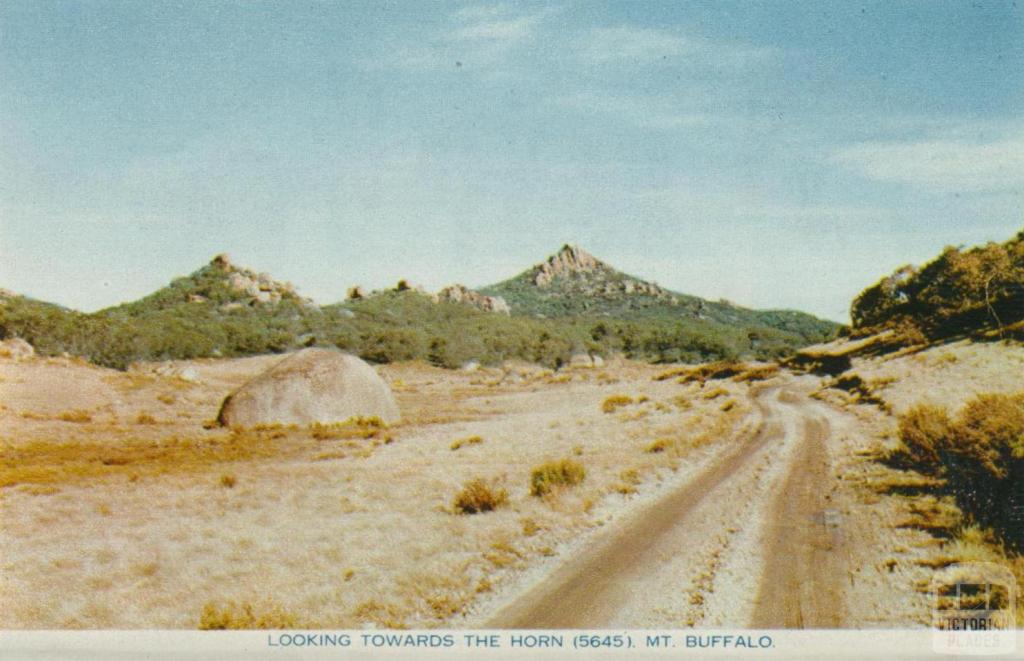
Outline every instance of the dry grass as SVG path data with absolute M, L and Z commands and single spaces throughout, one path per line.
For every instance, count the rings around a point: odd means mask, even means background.
M 608 397 L 602 402 L 601 409 L 604 413 L 613 413 L 619 408 L 631 405 L 635 403 L 634 398 L 626 395 L 617 394 Z
M 147 412 L 140 412 L 134 420 L 134 423 L 138 425 L 150 425 L 157 424 L 157 419 L 153 416 Z
M 474 435 L 465 438 L 456 440 L 450 445 L 450 449 L 454 451 L 458 450 L 462 447 L 468 445 L 475 445 L 483 443 L 483 438 L 478 435 Z
M 198 625 L 199 630 L 217 630 L 240 629 L 245 630 L 268 629 L 291 629 L 300 627 L 299 620 L 294 614 L 290 613 L 277 604 L 271 604 L 256 606 L 249 602 L 228 601 L 223 603 L 210 602 L 204 606 Z M 301 628 L 310 628 L 308 624 Z
M 673 446 L 675 443 L 674 439 L 661 438 L 654 441 L 646 448 L 646 452 L 651 453 L 660 453 L 664 452 Z
M 722 387 L 718 387 L 710 390 L 702 394 L 703 399 L 708 400 L 712 400 L 717 398 L 721 396 L 729 395 L 730 394 L 728 390 Z
M 678 377 L 688 376 L 692 371 L 693 368 L 686 366 L 681 366 L 665 370 L 652 377 L 656 381 L 663 381 Z
M 87 411 L 79 409 L 75 409 L 73 410 L 65 411 L 57 415 L 57 419 L 64 422 L 79 423 L 85 423 L 92 422 L 92 415 Z
M 312 438 L 322 441 L 327 440 L 337 440 L 383 438 L 388 426 L 377 417 L 357 417 L 338 423 L 314 423 L 309 426 L 309 431 Z M 267 431 L 280 430 L 282 425 L 262 425 L 253 429 L 260 431 Z
M 542 496 L 552 492 L 557 488 L 574 486 L 580 483 L 585 479 L 586 473 L 584 466 L 579 462 L 571 459 L 565 459 L 557 461 L 551 461 L 535 468 L 531 474 L 531 494 L 535 496 Z
M 455 512 L 462 514 L 474 514 L 492 511 L 508 503 L 508 494 L 506 490 L 498 485 L 496 481 L 488 481 L 478 478 L 465 483 L 460 492 L 456 495 L 453 505 Z
M 132 476 L 195 473 L 221 464 L 281 456 L 281 450 L 275 440 L 256 432 L 233 432 L 216 436 L 200 437 L 171 437 L 159 440 L 132 440 L 120 442 L 84 441 L 32 441 L 18 445 L 0 440 L 0 488 L 21 484 L 70 484 L 122 475 Z
M 655 378 L 660 381 L 659 377 L 666 379 L 677 376 L 676 383 L 684 384 L 693 382 L 704 383 L 710 380 L 734 377 L 748 371 L 745 364 L 731 361 L 719 361 L 688 368 L 678 368 L 664 372 Z
M 467 609 L 481 593 L 504 590 L 521 569 L 599 525 L 589 508 L 613 511 L 628 504 L 614 493 L 646 488 L 648 472 L 668 466 L 724 417 L 716 405 L 694 398 L 692 411 L 679 411 L 669 399 L 690 389 L 649 381 L 656 369 L 632 364 L 609 366 L 608 384 L 552 385 L 541 378 L 494 388 L 468 387 L 470 376 L 438 371 L 425 377 L 412 367 L 387 367 L 410 384 L 398 397 L 404 421 L 385 430 L 372 423 L 297 427 L 274 425 L 244 430 L 199 429 L 200 421 L 213 418 L 224 389 L 246 378 L 243 361 L 221 361 L 228 376 L 216 376 L 213 363 L 203 368 L 210 377 L 170 403 L 159 404 L 159 393 L 173 392 L 162 378 L 123 394 L 118 423 L 95 422 L 76 428 L 53 419 L 58 410 L 80 408 L 108 417 L 105 407 L 73 401 L 48 411 L 43 422 L 14 419 L 8 442 L 0 442 L 0 486 L 20 485 L 2 492 L 17 520 L 3 524 L 7 575 L 23 590 L 4 611 L 2 623 L 10 627 L 161 628 L 193 627 L 202 612 L 204 627 L 306 626 L 309 617 L 330 628 L 439 626 Z M 530 468 L 564 457 L 580 462 L 578 472 L 557 469 L 539 477 L 537 489 L 553 496 L 531 499 L 504 484 L 486 481 L 490 495 L 465 499 L 470 509 L 498 508 L 489 515 L 455 516 L 453 504 L 463 484 L 450 476 L 489 477 L 521 464 L 521 490 L 533 487 Z M 601 400 L 619 391 L 638 395 L 642 389 L 652 400 L 624 412 L 649 411 L 649 417 L 626 426 L 602 412 Z M 675 436 L 678 429 L 679 439 L 663 455 L 643 454 L 643 440 Z M 70 549 L 81 549 L 79 570 L 56 572 L 54 562 L 70 558 Z M 132 425 L 135 415 L 148 410 L 161 420 L 159 426 Z M 264 605 L 261 593 L 279 600 L 284 606 Z M 480 433 L 487 448 L 466 440 Z M 462 440 L 461 452 L 448 451 L 455 440 Z M 20 402 L 15 409 L 47 410 Z M 383 446 L 396 433 L 404 442 Z M 255 599 L 246 586 L 260 586 Z
M 750 368 L 733 377 L 733 381 L 739 383 L 766 380 L 774 377 L 780 374 L 780 367 L 776 364 L 769 364 Z
M 389 629 L 407 629 L 402 610 L 394 604 L 381 602 L 377 599 L 371 599 L 361 603 L 354 609 L 353 614 L 358 621 L 365 622 L 370 622 Z

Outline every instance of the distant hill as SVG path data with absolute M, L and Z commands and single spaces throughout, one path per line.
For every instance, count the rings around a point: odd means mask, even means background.
M 949 247 L 937 258 L 921 267 L 904 266 L 861 293 L 854 301 L 851 308 L 852 332 L 854 336 L 870 335 L 885 330 L 896 330 L 909 343 L 989 332 L 1019 332 L 1024 318 L 1024 230 L 1005 243 L 993 243 L 968 249 Z
M 473 360 L 489 365 L 516 358 L 558 367 L 579 353 L 605 354 L 621 353 L 631 358 L 656 362 L 699 361 L 743 357 L 769 359 L 790 355 L 796 348 L 828 338 L 837 326 L 798 312 L 752 310 L 669 292 L 651 283 L 615 271 L 578 248 L 567 247 L 546 262 L 513 279 L 478 292 L 454 285 L 433 296 L 402 281 L 394 289 L 363 294 L 355 287 L 348 301 L 320 307 L 299 294 L 291 285 L 232 263 L 225 255 L 141 299 L 88 314 L 5 292 L 0 298 L 0 337 L 22 337 L 44 355 L 71 353 L 102 365 L 123 368 L 135 361 L 225 357 L 282 352 L 308 346 L 336 346 L 375 362 L 420 359 L 451 368 Z
M 508 280 L 479 289 L 484 294 L 502 297 L 510 306 L 513 314 L 549 317 L 563 317 L 577 315 L 636 320 L 702 321 L 727 326 L 756 329 L 765 328 L 794 334 L 809 342 L 819 341 L 835 332 L 839 325 L 801 312 L 786 310 L 752 310 L 723 301 L 714 302 L 690 295 L 669 291 L 656 284 L 619 271 L 577 246 L 567 245 L 543 262 Z
M 188 276 L 175 279 L 167 286 L 137 301 L 107 309 L 103 312 L 137 316 L 183 304 L 215 306 L 224 311 L 244 307 L 267 306 L 285 302 L 308 305 L 313 305 L 311 301 L 299 296 L 291 283 L 276 281 L 268 275 L 235 265 L 225 253 L 212 258 L 211 262 Z

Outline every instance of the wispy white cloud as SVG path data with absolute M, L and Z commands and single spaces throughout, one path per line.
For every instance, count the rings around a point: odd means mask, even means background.
M 455 28 L 446 35 L 447 40 L 454 41 L 473 41 L 515 43 L 530 37 L 539 21 L 543 18 L 543 13 L 509 18 L 491 17 L 481 20 L 467 21 Z
M 744 66 L 763 61 L 775 52 L 771 49 L 714 41 L 699 37 L 682 35 L 669 31 L 631 26 L 596 27 L 581 35 L 572 46 L 577 59 L 592 64 L 606 64 L 616 62 L 646 64 L 657 62 L 668 62 L 677 63 L 681 60 L 717 66 Z
M 613 95 L 590 93 L 579 93 L 557 97 L 553 102 L 559 107 L 585 113 L 598 113 L 616 116 L 644 128 L 664 130 L 707 126 L 716 122 L 716 118 L 708 114 L 681 112 L 673 108 L 670 103 L 659 99 L 641 96 Z
M 391 49 L 382 59 L 370 63 L 371 69 L 382 66 L 414 70 L 433 70 L 464 65 L 479 67 L 493 67 L 513 48 L 532 39 L 535 35 L 538 27 L 554 10 L 550 8 L 530 13 L 517 12 L 505 5 L 480 5 L 463 7 L 449 16 L 449 25 L 435 34 L 427 36 L 420 44 L 406 45 Z
M 684 53 L 693 51 L 696 47 L 677 35 L 659 30 L 624 26 L 595 28 L 583 35 L 576 43 L 576 54 L 581 59 L 598 63 L 622 60 L 642 62 L 654 61 L 665 58 L 678 56 Z
M 831 156 L 832 161 L 874 180 L 899 183 L 950 192 L 973 192 L 1024 191 L 1024 130 L 1018 129 L 990 139 L 944 136 L 913 141 L 882 141 L 861 143 L 842 148 Z

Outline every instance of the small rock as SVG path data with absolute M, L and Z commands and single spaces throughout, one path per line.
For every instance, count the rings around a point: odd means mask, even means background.
M 0 357 L 9 358 L 17 362 L 30 359 L 35 356 L 35 351 L 33 346 L 26 341 L 20 338 L 10 338 L 0 342 Z

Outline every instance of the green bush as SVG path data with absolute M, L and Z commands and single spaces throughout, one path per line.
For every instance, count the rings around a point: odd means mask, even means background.
M 1010 545 L 1019 548 L 1024 544 L 1024 449 L 1024 392 L 1016 395 L 996 394 L 983 394 L 969 401 L 953 421 L 944 410 L 933 406 L 917 406 L 900 418 L 899 433 L 902 446 L 891 458 L 895 463 L 914 468 L 926 474 L 942 478 L 945 490 L 956 497 L 958 505 L 977 522 L 995 528 Z
M 914 340 L 946 338 L 985 329 L 999 329 L 1024 320 L 1024 231 L 1004 244 L 991 243 L 966 250 L 950 247 L 934 260 L 920 268 L 905 266 L 861 293 L 851 305 L 854 335 L 866 335 L 885 329 L 894 329 L 908 336 L 907 343 L 920 343 Z
M 588 352 L 604 356 L 619 351 L 632 359 L 656 362 L 728 359 L 736 356 L 769 359 L 792 353 L 795 348 L 823 339 L 835 325 L 804 315 L 782 311 L 753 311 L 710 302 L 696 316 L 695 299 L 685 298 L 679 306 L 666 306 L 651 300 L 637 307 L 609 300 L 587 309 L 568 299 L 536 299 L 536 292 L 523 292 L 521 314 L 508 315 L 488 313 L 457 303 L 436 303 L 416 290 L 390 291 L 341 304 L 314 307 L 289 294 L 276 304 L 257 304 L 239 299 L 240 294 L 225 284 L 223 271 L 208 266 L 138 301 L 88 314 L 23 297 L 12 297 L 0 302 L 0 337 L 16 336 L 28 340 L 42 356 L 69 353 L 101 365 L 122 369 L 136 361 L 242 356 L 289 351 L 312 345 L 335 346 L 377 363 L 422 359 L 451 369 L 472 360 L 491 366 L 515 358 L 556 368 L 567 363 L 575 353 Z

